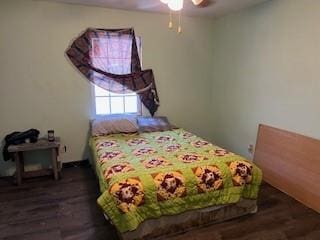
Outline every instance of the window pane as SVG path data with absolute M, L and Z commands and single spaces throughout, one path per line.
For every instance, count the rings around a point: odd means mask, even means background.
M 108 91 L 103 89 L 96 85 L 94 85 L 95 89 L 95 96 L 109 96 L 109 92 Z
M 136 98 L 137 94 L 133 92 L 134 93 L 130 93 L 124 95 L 126 96 L 135 96 Z
M 124 102 L 123 97 L 110 97 L 111 103 L 111 113 L 124 113 Z
M 138 112 L 137 100 L 137 96 L 126 96 L 125 99 L 125 112 L 130 113 L 134 113 Z
M 110 114 L 110 106 L 109 97 L 96 97 L 96 114 Z

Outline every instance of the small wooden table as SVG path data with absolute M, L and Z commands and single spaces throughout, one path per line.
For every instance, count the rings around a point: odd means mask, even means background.
M 26 178 L 46 175 L 53 174 L 55 180 L 58 180 L 60 171 L 60 167 L 58 165 L 58 158 L 60 143 L 60 139 L 55 137 L 55 141 L 51 142 L 44 138 L 40 138 L 36 143 L 25 143 L 17 145 L 10 145 L 7 150 L 14 155 L 14 159 L 16 164 L 16 173 L 17 185 L 21 185 L 23 178 Z M 44 169 L 36 171 L 32 171 L 24 172 L 24 162 L 23 153 L 27 151 L 45 150 L 47 149 L 51 150 L 51 157 L 52 169 Z

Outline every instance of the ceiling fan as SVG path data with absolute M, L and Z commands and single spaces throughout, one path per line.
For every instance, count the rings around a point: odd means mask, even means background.
M 160 0 L 162 3 L 167 4 L 170 10 L 170 16 L 169 25 L 168 25 L 170 29 L 173 28 L 172 15 L 172 11 L 178 11 L 179 13 L 179 23 L 177 32 L 180 33 L 182 32 L 181 21 L 181 11 L 183 8 L 184 0 Z M 214 0 L 189 0 L 187 1 L 192 1 L 193 4 L 198 7 L 206 7 L 210 5 L 212 3 L 214 3 Z
M 162 3 L 167 4 L 170 9 L 170 10 L 175 11 L 180 11 L 183 7 L 184 0 L 160 0 Z M 191 0 L 194 5 L 198 7 L 206 7 L 210 5 L 211 1 L 209 0 Z

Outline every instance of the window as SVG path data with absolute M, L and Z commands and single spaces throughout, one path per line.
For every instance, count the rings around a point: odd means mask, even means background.
M 95 85 L 94 88 L 95 96 L 96 114 L 99 115 L 113 114 L 122 113 L 137 113 L 141 112 L 140 107 L 141 109 L 141 104 L 136 93 L 120 94 L 112 93 L 101 88 Z
M 126 39 L 119 39 L 117 36 L 113 41 L 109 39 L 97 38 L 92 39 L 92 44 L 94 51 L 93 50 L 92 62 L 94 66 L 111 73 L 122 74 L 130 73 L 131 65 L 131 42 Z M 94 85 L 95 105 L 95 109 L 96 115 L 100 115 L 128 113 L 141 113 L 142 105 L 138 95 L 134 92 L 130 93 L 122 94 L 113 93 Z M 142 52 L 141 45 L 141 41 L 140 37 L 136 37 L 137 44 L 140 60 L 141 61 Z

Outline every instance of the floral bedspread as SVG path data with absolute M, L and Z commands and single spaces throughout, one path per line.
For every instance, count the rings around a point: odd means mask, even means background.
M 144 219 L 157 218 L 163 215 L 173 215 L 189 210 L 224 204 L 234 203 L 243 198 L 256 199 L 257 197 L 262 177 L 261 171 L 251 162 L 233 153 L 212 144 L 182 129 L 178 129 L 171 131 L 136 134 L 116 134 L 91 138 L 90 145 L 93 152 L 102 195 L 98 198 L 97 202 L 120 232 L 135 230 Z

